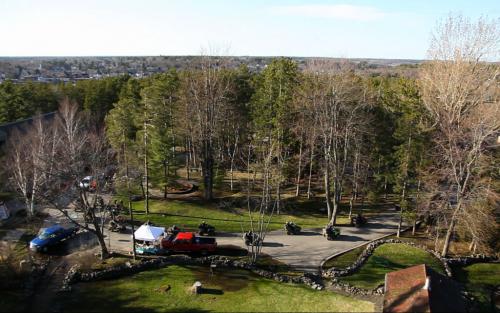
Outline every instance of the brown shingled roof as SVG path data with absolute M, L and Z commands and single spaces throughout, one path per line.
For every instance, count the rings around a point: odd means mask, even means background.
M 385 293 L 383 307 L 383 312 L 465 312 L 465 306 L 460 294 L 460 288 L 458 284 L 447 277 L 435 272 L 424 264 L 385 274 Z M 429 278 L 429 282 L 426 287 L 426 279 Z

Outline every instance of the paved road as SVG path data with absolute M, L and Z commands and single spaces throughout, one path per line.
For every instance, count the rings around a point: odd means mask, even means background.
M 322 261 L 332 255 L 355 247 L 363 243 L 394 233 L 397 229 L 398 215 L 394 213 L 383 213 L 376 217 L 371 218 L 366 226 L 362 228 L 350 227 L 340 227 L 341 231 L 340 237 L 333 241 L 329 241 L 321 235 L 321 229 L 312 229 L 304 230 L 302 235 L 288 236 L 285 232 L 280 230 L 271 232 L 266 236 L 262 252 L 299 270 L 317 272 Z M 245 246 L 240 234 L 227 234 L 229 235 L 217 237 L 218 245 L 234 245 L 244 247 Z
M 329 241 L 321 235 L 321 229 L 304 229 L 301 235 L 289 236 L 282 230 L 272 231 L 266 236 L 262 252 L 301 271 L 317 272 L 322 261 L 332 255 L 355 247 L 369 241 L 394 233 L 397 228 L 398 217 L 397 213 L 381 213 L 379 216 L 370 218 L 368 223 L 364 228 L 346 227 L 340 227 L 341 231 L 341 236 L 337 239 L 333 241 Z M 106 243 L 111 245 L 111 250 L 118 251 L 127 252 L 131 251 L 131 233 L 129 229 L 126 234 L 107 232 Z M 219 233 L 216 237 L 219 246 L 226 245 L 238 246 L 246 249 L 240 233 Z
M 366 226 L 362 228 L 348 227 L 340 227 L 341 231 L 341 236 L 335 240 L 329 241 L 321 235 L 321 229 L 304 229 L 301 235 L 289 236 L 282 230 L 272 231 L 268 233 L 265 239 L 262 252 L 299 270 L 314 272 L 318 271 L 320 265 L 323 260 L 335 254 L 345 251 L 372 240 L 394 233 L 397 230 L 398 216 L 397 212 L 381 213 L 375 217 L 370 217 Z M 109 232 L 105 228 L 105 241 L 111 251 L 118 251 L 128 253 L 131 251 L 131 232 L 128 228 L 126 234 Z M 217 238 L 219 246 L 226 245 L 238 246 L 246 249 L 240 233 L 218 233 Z M 63 217 L 61 213 L 54 210 L 48 210 L 49 218 L 45 221 L 44 226 L 57 222 L 63 224 L 67 224 L 68 220 Z M 89 236 L 83 236 L 81 241 L 86 244 Z

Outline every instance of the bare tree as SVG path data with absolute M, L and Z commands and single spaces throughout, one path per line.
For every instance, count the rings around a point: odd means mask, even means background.
M 498 46 L 500 37 L 498 20 L 492 21 L 481 19 L 474 23 L 459 15 L 451 16 L 439 25 L 432 39 L 429 51 L 429 61 L 423 68 L 420 74 L 420 80 L 424 103 L 433 118 L 436 131 L 434 139 L 436 176 L 442 183 L 441 191 L 447 202 L 445 209 L 448 222 L 445 240 L 441 254 L 446 257 L 456 224 L 463 223 L 471 225 L 480 214 L 474 214 L 474 204 L 477 200 L 478 190 L 483 189 L 481 175 L 481 164 L 486 152 L 487 141 L 496 136 L 500 125 L 500 109 L 498 80 L 499 68 L 497 64 L 486 62 L 498 60 L 499 52 Z
M 353 138 L 359 135 L 360 125 L 364 118 L 362 113 L 365 106 L 362 81 L 349 70 L 349 65 L 341 64 L 339 69 L 339 64 L 315 63 L 309 66 L 308 71 L 313 82 L 308 99 L 313 103 L 316 124 L 323 154 L 324 170 L 324 181 L 325 197 L 330 223 L 335 224 L 342 192 L 342 186 L 344 182 L 347 165 L 349 161 L 348 153 L 351 148 Z
M 9 139 L 7 147 L 7 164 L 10 164 L 9 169 L 11 180 L 14 184 L 15 189 L 18 190 L 24 201 L 27 213 L 29 217 L 33 217 L 35 213 L 35 204 L 39 197 L 39 190 L 45 175 L 42 170 L 45 164 L 44 160 L 51 156 L 51 146 L 49 143 L 51 139 L 51 134 L 54 130 L 39 116 L 36 116 L 31 125 L 26 126 L 24 130 L 18 129 L 14 130 Z
M 195 69 L 188 72 L 185 77 L 186 91 L 184 104 L 190 107 L 187 111 L 191 113 L 189 126 L 192 130 L 191 143 L 196 146 L 196 150 L 200 155 L 202 170 L 204 189 L 204 198 L 211 201 L 213 197 L 214 169 L 216 161 L 216 140 L 220 133 L 219 127 L 226 114 L 226 110 L 229 99 L 228 96 L 231 86 L 231 81 L 228 75 L 224 72 L 225 66 L 225 59 L 214 56 L 202 55 L 194 65 Z
M 40 196 L 44 203 L 60 211 L 66 218 L 79 227 L 92 233 L 97 237 L 101 250 L 101 255 L 104 259 L 108 254 L 108 250 L 105 244 L 103 230 L 106 219 L 106 210 L 101 195 L 107 182 L 105 175 L 107 169 L 114 161 L 114 154 L 107 143 L 103 129 L 93 126 L 78 110 L 77 105 L 66 101 L 61 104 L 57 118 L 53 123 L 53 127 L 57 129 L 59 136 L 54 137 L 55 154 L 41 163 L 40 170 L 49 175 L 44 182 Z M 92 176 L 95 181 L 92 192 L 80 181 L 86 176 Z M 71 213 L 73 209 L 82 212 L 82 219 Z
M 251 262 L 255 263 L 261 253 L 263 243 L 268 232 L 268 226 L 277 208 L 279 199 L 278 194 L 273 199 L 273 185 L 277 191 L 280 181 L 272 177 L 280 174 L 272 163 L 276 153 L 276 148 L 277 142 L 268 140 L 264 141 L 259 141 L 254 143 L 254 147 L 250 142 L 248 147 L 247 162 L 247 207 L 250 224 L 250 230 L 257 240 L 253 240 L 249 248 Z M 252 153 L 255 153 L 255 165 L 261 172 L 262 177 L 260 189 L 261 195 L 257 204 L 255 205 L 251 203 L 250 194 L 251 190 L 250 177 L 250 162 Z

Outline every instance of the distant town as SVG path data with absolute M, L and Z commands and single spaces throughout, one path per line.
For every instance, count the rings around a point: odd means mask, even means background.
M 108 57 L 0 57 L 0 82 L 7 80 L 15 82 L 73 82 L 81 80 L 128 75 L 139 78 L 146 77 L 173 69 L 184 69 L 189 67 L 197 56 L 147 56 L 121 57 L 112 56 Z M 421 60 L 364 59 L 349 59 L 357 70 L 376 76 L 389 72 L 412 77 Z M 261 72 L 275 57 L 231 56 L 227 58 L 230 67 L 235 68 L 244 64 L 253 72 Z M 312 60 L 318 60 L 327 58 L 297 57 L 291 57 L 302 68 Z M 342 59 L 331 59 L 341 63 Z

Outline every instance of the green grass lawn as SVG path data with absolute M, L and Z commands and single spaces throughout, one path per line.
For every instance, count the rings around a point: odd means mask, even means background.
M 401 269 L 420 264 L 424 264 L 441 273 L 445 273 L 440 261 L 432 255 L 420 249 L 406 245 L 394 243 L 396 244 L 384 244 L 375 249 L 373 255 L 369 257 L 366 263 L 362 266 L 360 270 L 352 275 L 341 278 L 341 280 L 361 288 L 370 289 L 375 288 L 384 282 L 386 272 L 395 271 Z
M 492 290 L 500 285 L 500 263 L 477 263 L 464 267 L 454 267 L 453 271 L 456 279 L 465 284 L 466 289 L 475 296 L 479 303 L 481 311 L 487 312 L 488 311 L 494 311 L 492 307 L 491 300 Z
M 364 246 L 359 247 L 341 255 L 331 259 L 330 259 L 324 263 L 323 268 L 327 269 L 332 267 L 341 268 L 345 268 L 353 264 L 358 258 L 361 253 L 366 249 L 366 245 L 362 245 Z
M 149 220 L 158 225 L 168 227 L 174 224 L 187 229 L 196 229 L 203 219 L 204 220 L 215 227 L 217 231 L 237 232 L 246 231 L 250 228 L 248 212 L 244 209 L 236 207 L 232 208 L 218 208 L 216 204 L 197 201 L 169 200 L 165 201 L 159 200 L 150 200 L 150 215 L 144 215 L 144 201 L 133 202 L 133 207 L 135 214 L 133 218 L 142 221 Z M 269 225 L 269 230 L 283 229 L 285 222 L 290 220 L 295 222 L 303 228 L 322 228 L 327 224 L 328 220 L 326 214 L 315 212 L 304 206 L 293 210 L 293 214 L 290 209 L 286 213 L 274 214 Z M 347 217 L 341 216 L 337 219 L 339 223 L 347 223 Z
M 456 279 L 464 283 L 471 284 L 490 286 L 492 287 L 500 285 L 500 263 L 478 263 L 462 268 L 453 268 Z
M 319 311 L 328 312 L 373 311 L 374 307 L 372 303 L 351 298 L 325 291 L 315 291 L 303 286 L 279 283 L 258 277 L 242 270 L 221 270 L 211 277 L 207 268 L 190 266 L 171 266 L 160 270 L 143 272 L 123 279 L 77 284 L 71 296 L 64 297 L 64 304 L 63 311 L 76 312 L 82 311 L 89 312 L 102 311 L 181 312 L 229 312 L 241 311 L 250 312 L 295 312 Z M 204 292 L 199 295 L 192 295 L 188 289 L 196 281 L 203 282 Z M 170 285 L 170 291 L 165 292 L 160 290 Z

